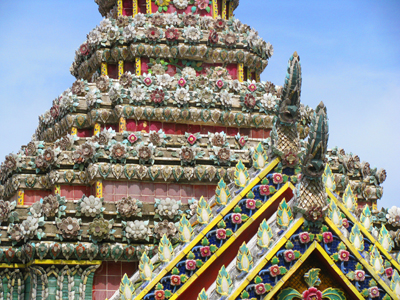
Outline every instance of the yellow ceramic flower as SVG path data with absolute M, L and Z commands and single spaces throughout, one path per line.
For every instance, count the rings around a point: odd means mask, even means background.
M 156 4 L 159 6 L 168 6 L 170 4 L 170 0 L 156 0 Z

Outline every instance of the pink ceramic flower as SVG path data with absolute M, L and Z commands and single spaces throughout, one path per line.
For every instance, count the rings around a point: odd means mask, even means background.
M 86 56 L 88 55 L 90 51 L 88 46 L 87 43 L 85 43 L 80 46 L 80 51 L 82 55 Z
M 180 78 L 178 81 L 178 85 L 182 87 L 184 87 L 186 84 L 186 80 L 184 78 Z
M 209 1 L 210 0 L 196 0 L 196 5 L 200 10 L 204 10 L 208 7 Z
M 331 243 L 333 240 L 333 236 L 331 232 L 324 232 L 323 235 L 323 239 L 324 243 Z
M 279 184 L 283 182 L 283 178 L 282 174 L 278 173 L 274 173 L 273 176 L 273 183 L 275 184 Z
M 200 248 L 200 253 L 202 257 L 207 257 L 211 256 L 210 246 L 209 248 L 209 246 L 205 246 Z
M 165 292 L 162 290 L 159 290 L 155 291 L 155 299 L 158 300 L 164 300 L 165 298 Z
M 147 77 L 142 81 L 148 86 L 152 84 L 152 79 L 149 77 Z
M 247 199 L 246 202 L 246 208 L 252 210 L 254 210 L 256 207 L 256 201 L 253 199 Z
M 286 262 L 290 262 L 294 260 L 295 260 L 295 254 L 293 250 L 286 250 L 284 253 L 284 258 Z
M 304 291 L 302 296 L 303 298 L 303 300 L 322 300 L 322 295 L 321 291 L 320 291 L 314 287 L 310 287 L 308 290 Z
M 220 80 L 217 80 L 216 84 L 219 89 L 223 88 L 224 84 L 224 81 L 222 79 L 218 79 Z
M 247 141 L 246 141 L 245 137 L 242 136 L 238 141 L 239 145 L 242 147 L 244 147 Z
M 132 133 L 132 134 L 129 135 L 127 139 L 128 139 L 128 141 L 132 144 L 136 142 L 138 138 L 137 137 L 136 135 Z
M 301 243 L 304 244 L 310 242 L 310 236 L 308 232 L 303 232 L 299 234 L 299 238 Z
M 372 298 L 376 298 L 380 296 L 379 290 L 377 286 L 376 286 L 369 288 L 369 296 Z
M 248 87 L 248 89 L 252 92 L 254 92 L 257 88 L 257 86 L 253 83 L 251 83 Z
M 355 280 L 358 281 L 364 281 L 365 279 L 365 271 L 361 270 L 356 270 L 355 273 Z
M 192 270 L 196 269 L 196 261 L 194 260 L 186 260 L 186 269 L 188 270 Z
M 195 137 L 192 133 L 187 139 L 188 143 L 191 145 L 193 145 L 196 141 L 197 140 L 196 135 Z
M 242 222 L 241 214 L 239 213 L 235 213 L 231 215 L 231 217 L 232 223 L 237 224 L 243 223 Z
M 260 195 L 264 196 L 268 196 L 270 193 L 269 185 L 261 185 L 259 189 L 260 193 Z
M 393 274 L 393 268 L 391 267 L 387 268 L 386 267 L 385 272 L 386 275 L 389 279 Z
M 226 230 L 224 229 L 217 229 L 216 234 L 216 238 L 222 240 L 222 239 L 226 239 Z
M 181 284 L 181 279 L 179 275 L 172 275 L 170 279 L 170 283 L 172 286 L 176 286 Z
M 254 287 L 255 291 L 255 292 L 257 295 L 261 295 L 265 293 L 266 291 L 265 285 L 263 283 L 259 283 L 261 284 L 258 284 Z
M 342 221 L 342 225 L 346 228 L 350 227 L 349 226 L 348 220 L 347 219 L 343 219 Z
M 345 250 L 340 250 L 338 254 L 339 254 L 339 259 L 342 261 L 348 261 L 349 259 L 349 252 Z
M 279 273 L 281 273 L 278 265 L 274 265 L 269 268 L 270 274 L 272 277 L 276 277 L 277 276 L 281 274 Z

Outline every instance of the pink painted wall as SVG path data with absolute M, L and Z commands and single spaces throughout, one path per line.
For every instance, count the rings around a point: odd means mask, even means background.
M 112 296 L 116 290 L 118 290 L 123 276 L 125 273 L 130 277 L 134 274 L 138 267 L 138 262 L 118 262 L 106 261 L 108 262 L 103 262 L 101 266 L 97 269 L 94 276 L 93 287 L 93 291 L 92 295 L 94 300 L 103 300 Z
M 164 198 L 169 197 L 176 200 L 180 200 L 184 203 L 188 203 L 188 199 L 194 198 L 198 199 L 202 196 L 207 200 L 215 194 L 216 185 L 193 185 L 189 184 L 167 183 L 137 182 L 104 181 L 103 182 L 103 195 L 105 201 L 112 201 L 114 202 L 119 200 L 123 197 L 130 196 L 138 199 L 143 202 L 155 202 L 154 198 Z

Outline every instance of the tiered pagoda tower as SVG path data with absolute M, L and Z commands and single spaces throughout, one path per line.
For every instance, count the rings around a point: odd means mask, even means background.
M 327 110 L 323 102 L 314 110 L 300 103 L 302 77 L 299 55 L 295 52 L 289 60 L 282 87 L 259 79 L 273 53 L 273 47 L 260 38 L 257 32 L 233 17 L 238 0 L 96 0 L 104 20 L 87 35 L 87 41 L 79 47 L 70 71 L 77 79 L 72 86 L 55 99 L 50 109 L 39 117 L 39 125 L 32 140 L 17 153 L 8 155 L 1 166 L 0 181 L 0 259 L 0 299 L 222 299 L 370 299 L 397 299 L 400 295 L 400 208 L 377 211 L 377 202 L 382 196 L 386 171 L 372 168 L 357 156 L 340 148 L 327 149 L 328 131 Z

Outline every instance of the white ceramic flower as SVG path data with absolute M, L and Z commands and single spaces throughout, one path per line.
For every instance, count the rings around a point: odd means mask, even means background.
M 107 32 L 112 26 L 112 22 L 107 18 L 103 19 L 100 23 L 100 25 L 99 29 L 103 32 Z
M 88 40 L 89 44 L 93 46 L 93 45 L 97 45 L 101 40 L 102 36 L 101 37 L 101 32 L 96 28 L 95 27 L 88 35 Z
M 235 91 L 237 92 L 241 90 L 242 86 L 240 82 L 238 82 L 240 81 L 236 79 L 229 82 L 229 84 L 230 88 Z
M 272 93 L 267 93 L 269 94 L 264 94 L 263 98 L 261 101 L 261 103 L 266 110 L 271 111 L 275 108 L 275 106 L 277 103 L 277 98 L 276 96 L 271 94 Z
M 168 74 L 164 74 L 162 75 L 156 75 L 158 84 L 160 87 L 169 87 L 171 83 L 172 79 L 172 77 Z
M 189 213 L 192 217 L 195 213 L 196 215 L 196 211 L 198 206 L 198 200 L 193 199 L 189 207 L 190 212 Z
M 25 238 L 25 239 L 29 238 L 33 238 L 37 231 L 39 226 L 38 221 L 38 219 L 31 216 L 28 216 L 27 219 L 22 222 L 21 227 L 21 231 Z
M 60 104 L 60 109 L 64 109 L 67 110 L 71 108 L 74 104 L 74 98 L 72 92 L 68 91 L 66 91 L 61 95 Z
M 179 9 L 185 9 L 188 5 L 188 0 L 174 0 L 173 2 L 176 8 Z
M 232 21 L 232 27 L 235 32 L 241 32 L 241 30 L 243 27 L 243 25 L 241 21 L 235 18 Z
M 145 25 L 145 24 L 147 20 L 144 14 L 140 13 L 138 13 L 138 14 L 134 16 L 133 20 L 133 24 L 136 26 L 141 26 Z
M 120 35 L 119 28 L 117 26 L 113 26 L 109 28 L 107 32 L 107 39 L 110 41 L 114 41 L 118 40 L 118 39 Z
M 185 29 L 183 34 L 185 38 L 189 41 L 195 42 L 200 40 L 201 38 L 201 31 L 196 27 L 192 27 L 190 26 Z
M 42 204 L 38 201 L 33 204 L 29 210 L 30 214 L 35 218 L 40 218 L 43 214 Z
M 211 29 L 212 29 L 214 19 L 212 17 L 208 16 L 205 16 L 200 19 L 200 24 L 202 28 L 206 30 Z
M 119 83 L 115 83 L 110 89 L 109 92 L 109 96 L 111 101 L 114 102 L 118 100 L 121 96 L 121 90 L 122 88 L 120 84 Z
M 232 94 L 231 94 L 226 91 L 224 91 L 220 93 L 220 99 L 221 103 L 223 106 L 228 108 L 232 106 Z
M 123 37 L 126 39 L 124 40 L 130 41 L 134 39 L 137 35 L 137 33 L 134 26 L 131 24 L 130 24 L 124 28 L 123 33 Z
M 136 221 L 127 221 L 125 229 L 126 233 L 126 237 L 129 239 L 136 239 L 134 240 L 142 239 L 146 239 L 151 233 L 151 231 L 148 225 L 149 221 L 134 220 Z
M 161 216 L 166 216 L 170 218 L 172 218 L 178 214 L 181 204 L 181 202 L 170 198 L 165 198 L 167 199 L 161 199 L 157 205 L 155 211 L 157 213 Z
M 165 74 L 165 70 L 163 65 L 161 64 L 154 64 L 151 68 L 152 73 L 155 75 L 161 75 Z
M 135 86 L 137 87 L 133 87 L 130 91 L 131 97 L 133 101 L 137 102 L 141 102 L 145 100 L 145 95 L 146 97 L 145 90 L 140 86 Z
M 86 101 L 87 105 L 89 108 L 93 107 L 97 104 L 102 102 L 100 92 L 96 87 L 96 89 L 90 90 L 85 96 Z
M 273 55 L 274 51 L 273 47 L 269 42 L 267 43 L 266 43 L 265 47 L 265 51 L 268 56 L 271 57 Z
M 190 94 L 188 90 L 189 89 L 183 88 L 177 88 L 177 89 L 174 95 L 175 100 L 179 105 L 183 105 L 187 104 L 190 100 Z
M 200 103 L 201 103 L 204 105 L 208 105 L 216 101 L 214 100 L 215 96 L 214 93 L 211 89 L 207 87 L 203 89 L 200 89 L 197 93 L 197 97 Z
M 388 214 L 386 216 L 387 220 L 388 218 L 388 223 L 396 227 L 400 226 L 400 207 L 393 206 L 388 210 Z
M 165 23 L 168 25 L 176 25 L 180 23 L 181 21 L 177 15 L 176 13 L 172 13 L 170 14 L 165 14 Z M 186 1 L 188 0 L 183 0 Z
M 81 203 L 80 204 L 81 214 L 82 212 L 85 216 L 89 216 L 94 217 L 102 212 L 102 203 L 101 199 L 91 195 L 91 196 L 83 198 Z
M 247 39 L 248 44 L 252 47 L 257 43 L 258 37 L 258 32 L 253 29 L 252 28 L 249 32 Z
M 186 76 L 190 79 L 192 79 L 196 77 L 196 72 L 194 68 L 190 67 L 185 67 L 182 71 L 182 76 Z
M 51 119 L 52 119 L 50 111 L 49 110 L 45 112 L 43 116 L 44 121 L 46 124 L 50 123 Z

